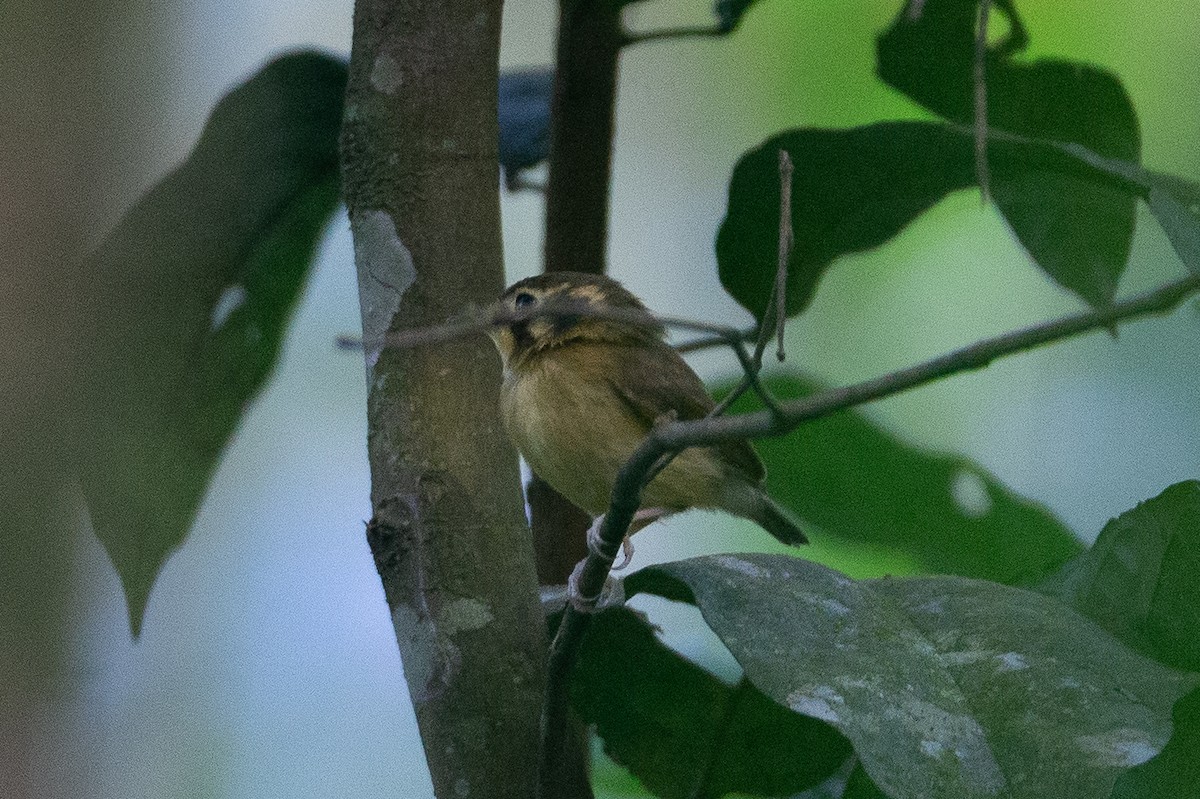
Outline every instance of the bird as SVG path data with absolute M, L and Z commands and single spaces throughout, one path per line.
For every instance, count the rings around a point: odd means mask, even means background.
M 612 278 L 598 274 L 558 271 L 527 278 L 513 284 L 501 295 L 489 333 L 501 356 L 504 376 L 500 393 L 501 416 L 508 436 L 535 474 L 598 522 L 608 508 L 619 469 L 656 424 L 664 418 L 686 421 L 703 418 L 716 406 L 697 374 L 665 340 L 666 330 L 637 297 Z M 719 510 L 753 521 L 781 542 L 791 545 L 807 544 L 807 538 L 794 518 L 764 491 L 765 466 L 746 440 L 731 440 L 715 445 L 684 450 L 646 486 L 631 534 L 653 520 L 692 508 Z M 620 319 L 588 315 L 589 310 L 615 310 Z M 626 559 L 632 552 L 626 539 Z

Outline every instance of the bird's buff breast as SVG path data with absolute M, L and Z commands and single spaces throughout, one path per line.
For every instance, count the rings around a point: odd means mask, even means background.
M 534 471 L 570 501 L 593 516 L 606 512 L 614 483 L 619 470 L 648 432 L 604 379 L 588 380 L 575 370 L 566 369 L 549 359 L 533 368 L 507 375 L 501 393 L 502 416 L 509 436 Z M 648 486 L 643 497 L 645 506 L 680 508 L 715 504 L 707 500 L 720 479 L 720 470 L 704 450 L 690 450 L 681 455 Z

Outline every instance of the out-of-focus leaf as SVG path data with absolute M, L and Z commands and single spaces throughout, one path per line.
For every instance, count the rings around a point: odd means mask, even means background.
M 1092 548 L 1077 557 L 1039 588 L 1064 601 L 1137 650 L 1177 668 L 1200 672 L 1200 482 L 1192 480 L 1175 484 L 1155 498 L 1142 503 L 1106 524 Z
M 1200 276 L 1200 217 L 1186 207 L 1167 191 L 1154 186 L 1148 193 L 1148 204 L 1151 211 L 1163 229 L 1180 259 L 1188 269 Z
M 1135 198 L 1119 188 L 1032 166 L 1020 159 L 990 159 L 991 189 L 995 202 L 1032 258 L 1057 282 L 1097 306 L 1110 303 L 1127 262 L 1134 224 Z M 986 63 L 988 126 L 1039 139 L 1078 143 L 1104 156 L 1134 162 L 1139 160 L 1140 134 L 1133 106 L 1118 78 L 1093 65 L 1046 59 L 1029 64 L 1013 62 L 1010 55 L 1024 48 L 1028 39 L 1011 3 L 997 4 L 1009 17 L 1014 33 L 1003 42 L 989 48 Z M 919 15 L 910 1 L 877 43 L 877 67 L 880 78 L 932 111 L 962 125 L 973 125 L 975 32 L 979 3 L 975 0 L 921 0 Z
M 276 363 L 289 316 L 307 276 L 316 245 L 338 202 L 337 145 L 347 68 L 340 60 L 316 53 L 296 53 L 276 59 L 219 102 L 189 158 L 134 205 L 89 262 L 93 326 L 88 424 L 82 434 L 79 468 L 95 530 L 108 551 L 124 585 L 132 629 L 138 632 L 150 587 L 166 558 L 185 537 L 222 451 Z
M 745 681 L 732 688 L 664 646 L 640 617 L 627 609 L 612 609 L 600 614 L 590 627 L 573 674 L 572 701 L 584 722 L 595 725 L 610 757 L 629 768 L 653 794 L 668 799 L 714 799 L 731 792 L 768 796 L 791 795 L 822 781 L 851 754 L 847 739 L 824 722 L 792 712 L 766 697 Z
M 625 579 L 629 594 L 644 591 L 694 603 L 761 692 L 796 711 L 828 722 L 849 738 L 866 772 L 886 795 L 899 799 L 966 799 L 1005 796 L 1015 799 L 1096 799 L 1107 796 L 1120 773 L 1154 756 L 1169 738 L 1171 705 L 1198 684 L 1197 676 L 1181 674 L 1137 654 L 1087 619 L 1042 594 L 959 577 L 890 578 L 855 581 L 822 566 L 789 556 L 728 555 L 697 558 L 646 569 Z
M 847 130 L 796 129 L 773 137 L 741 158 L 731 178 L 727 212 L 715 239 L 720 281 L 736 300 L 761 319 L 774 282 L 778 259 L 780 193 L 778 151 L 786 149 L 795 165 L 791 218 L 796 242 L 788 265 L 787 314 L 796 314 L 807 308 L 823 271 L 839 256 L 878 247 L 951 192 L 974 184 L 970 140 L 940 125 L 916 122 L 888 122 Z
M 499 130 L 499 160 L 504 173 L 507 187 L 512 190 L 520 185 L 520 172 L 541 163 L 548 156 L 554 71 L 551 66 L 501 72 L 499 77 L 498 98 Z
M 930 571 L 990 579 L 1011 584 L 1039 579 L 1082 550 L 1074 536 L 1046 510 L 1018 496 L 977 465 L 964 458 L 909 445 L 851 410 L 805 424 L 786 436 L 755 441 L 755 447 L 767 465 L 767 488 L 771 495 L 829 536 L 875 544 L 906 552 Z M 816 392 L 816 384 L 791 376 L 767 379 L 767 386 L 780 398 L 797 398 Z M 749 392 L 735 403 L 731 412 L 747 412 L 762 408 L 759 398 Z M 718 395 L 730 390 L 727 384 L 714 389 Z
M 716 0 L 714 7 L 714 12 L 718 20 L 718 29 L 724 33 L 729 33 L 735 30 L 740 23 L 743 16 L 750 7 L 759 0 Z
M 1112 794 L 1112 799 L 1140 799 L 1189 798 L 1200 797 L 1200 688 L 1175 704 L 1173 718 L 1174 731 L 1170 740 L 1159 755 L 1122 775 L 1118 780 Z

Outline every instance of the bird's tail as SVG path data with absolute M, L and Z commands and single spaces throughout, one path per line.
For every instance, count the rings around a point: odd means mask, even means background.
M 760 492 L 756 512 L 751 518 L 775 538 L 785 544 L 797 546 L 809 543 L 807 537 L 800 527 L 798 522 L 790 512 L 781 506 L 764 493 Z
M 801 545 L 809 542 L 798 522 L 790 512 L 771 499 L 760 486 L 742 483 L 728 486 L 722 506 L 726 511 L 753 521 L 783 543 L 790 545 Z

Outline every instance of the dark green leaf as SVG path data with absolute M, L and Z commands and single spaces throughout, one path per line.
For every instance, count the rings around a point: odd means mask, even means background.
M 823 780 L 851 754 L 847 740 L 829 725 L 780 706 L 744 681 L 732 688 L 664 646 L 638 615 L 623 608 L 602 612 L 591 625 L 573 675 L 572 700 L 583 721 L 595 725 L 610 757 L 629 768 L 654 795 L 670 799 L 713 799 L 734 791 L 757 795 L 776 796 L 795 793 Z
M 795 245 L 789 264 L 787 314 L 797 314 L 808 306 L 823 271 L 839 256 L 879 246 L 952 191 L 969 187 L 974 181 L 970 141 L 960 133 L 939 125 L 914 122 L 892 122 L 845 130 L 794 130 L 775 136 L 741 158 L 731 178 L 727 211 L 715 241 L 721 283 L 739 303 L 761 319 L 777 272 L 780 204 L 778 150 L 786 149 L 794 162 L 792 217 Z
M 726 34 L 736 29 L 747 10 L 759 0 L 715 0 L 714 7 L 714 12 L 718 20 L 718 29 Z
M 1082 549 L 1073 535 L 1051 513 L 1013 493 L 980 467 L 962 457 L 932 452 L 903 442 L 855 412 L 849 411 L 802 425 L 787 436 L 756 441 L 755 446 L 767 465 L 767 486 L 771 495 L 821 530 L 821 535 L 884 546 L 907 553 L 930 571 L 1019 583 L 1039 579 Z M 795 377 L 769 379 L 766 384 L 779 398 L 795 398 L 814 393 L 816 385 Z M 732 406 L 733 413 L 761 409 L 760 399 L 749 393 Z M 725 386 L 716 388 L 718 395 L 729 390 Z
M 1017 799 L 1090 799 L 1107 796 L 1120 773 L 1156 755 L 1169 736 L 1171 705 L 1198 684 L 1196 676 L 1180 674 L 1133 652 L 1090 621 L 1042 594 L 959 577 L 908 578 L 855 581 L 821 566 L 789 556 L 727 555 L 698 558 L 645 569 L 624 580 L 628 593 L 647 591 L 670 597 L 692 597 L 707 622 L 744 668 L 746 677 L 764 694 L 796 711 L 827 721 L 848 736 L 867 773 L 885 794 L 896 799 L 966 799 L 1001 796 Z
M 1200 544 L 1200 481 L 1186 481 L 1175 485 L 1108 523 L 1091 549 L 1074 559 L 1040 589 L 1060 598 L 1139 651 L 1175 667 L 1200 672 Z
M 1134 223 L 1135 198 L 1119 188 L 1034 166 L 1017 159 L 996 158 L 990 161 L 991 189 L 995 202 L 1035 261 L 1055 280 L 1096 306 L 1110 303 L 1128 258 Z M 1137 162 L 1140 150 L 1140 136 L 1134 107 L 1116 76 L 1092 65 L 1047 59 L 1029 64 L 1012 62 L 1011 55 L 1025 46 L 1027 38 L 1012 6 L 999 4 L 1010 20 L 1015 34 L 989 49 L 986 61 L 988 124 L 992 128 L 1044 140 L 1078 143 L 1105 157 Z M 962 125 L 973 125 L 974 85 L 974 47 L 978 0 L 923 0 L 919 16 L 911 1 L 877 42 L 879 77 L 932 111 Z
M 1158 756 L 1126 773 L 1118 779 L 1111 799 L 1193 799 L 1200 796 L 1200 690 L 1196 690 L 1175 704 L 1173 716 L 1174 732 L 1169 742 Z
M 1076 558 L 1040 588 L 1061 599 L 1134 648 L 1170 666 L 1200 672 L 1200 516 L 1200 481 L 1186 481 L 1175 485 L 1108 523 L 1090 550 Z M 1162 797 L 1200 796 L 1200 690 L 1178 703 L 1174 710 L 1175 732 L 1163 753 L 1121 778 L 1113 795 L 1124 799 Z
M 95 529 L 123 579 L 133 631 L 139 630 L 147 596 L 163 562 L 185 537 L 221 453 L 274 366 L 289 317 L 305 281 L 316 245 L 338 202 L 337 143 L 347 69 L 340 60 L 314 53 L 295 53 L 275 60 L 219 102 L 190 156 L 131 209 L 89 262 L 95 348 L 88 354 L 90 415 L 79 458 L 82 482 Z
M 887 799 L 870 780 L 863 770 L 857 758 L 851 756 L 834 775 L 821 784 L 796 795 L 793 799 Z

